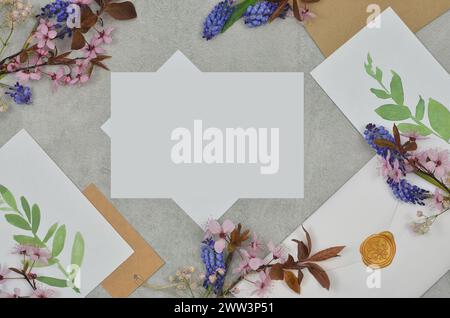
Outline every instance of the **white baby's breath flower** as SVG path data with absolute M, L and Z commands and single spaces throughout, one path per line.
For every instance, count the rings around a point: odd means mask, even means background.
M 4 112 L 8 111 L 9 107 L 8 103 L 4 100 L 5 99 L 0 98 L 0 113 L 4 113 Z

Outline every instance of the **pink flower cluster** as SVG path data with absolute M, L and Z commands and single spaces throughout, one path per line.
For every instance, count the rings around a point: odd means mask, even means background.
M 76 58 L 76 63 L 72 65 L 64 65 L 53 71 L 46 71 L 46 68 L 50 65 L 46 65 L 46 61 L 55 54 L 56 45 L 55 40 L 58 35 L 53 22 L 41 19 L 35 33 L 32 35 L 36 42 L 35 49 L 28 52 L 28 57 L 26 61 L 21 61 L 20 55 L 8 62 L 7 69 L 10 72 L 16 72 L 16 77 L 21 84 L 25 84 L 30 81 L 39 81 L 45 74 L 52 82 L 52 86 L 54 90 L 63 85 L 85 84 L 90 78 L 89 71 L 91 61 L 106 52 L 101 46 L 112 43 L 111 34 L 115 28 L 107 28 L 103 30 L 97 30 L 90 42 L 85 44 L 81 51 L 84 56 Z M 81 4 L 89 4 L 93 1 L 82 0 L 77 2 Z
M 391 155 L 389 150 L 386 158 L 380 157 L 381 166 L 380 169 L 381 175 L 386 178 L 390 178 L 396 182 L 396 183 L 400 182 L 400 180 L 403 175 L 403 173 L 400 168 L 400 164 L 398 159 L 395 159 L 392 164 L 391 161 Z
M 261 297 L 265 296 L 272 285 L 268 269 L 263 267 L 275 261 L 283 263 L 287 260 L 287 255 L 282 247 L 274 245 L 271 241 L 267 244 L 267 250 L 264 244 L 259 240 L 256 234 L 254 234 L 251 240 L 246 246 L 242 246 L 237 252 L 240 258 L 240 260 L 236 268 L 234 268 L 232 272 L 241 276 L 244 276 L 250 273 L 258 272 L 258 280 L 254 282 L 256 289 L 253 293 Z M 213 238 L 215 239 L 215 243 L 214 248 L 217 253 L 222 253 L 225 249 L 230 241 L 230 235 L 236 227 L 231 220 L 225 220 L 222 225 L 217 220 L 210 220 L 207 224 L 204 239 Z M 268 253 L 269 262 L 266 263 L 262 257 Z M 232 293 L 236 293 L 238 292 L 235 288 Z
M 18 245 L 13 249 L 13 254 L 23 255 L 29 257 L 30 260 L 37 263 L 48 264 L 49 259 L 51 258 L 51 254 L 47 249 L 26 245 Z
M 419 152 L 414 155 L 414 159 L 437 178 L 443 180 L 447 177 L 450 172 L 450 163 L 449 154 L 447 150 L 430 149 L 430 150 Z

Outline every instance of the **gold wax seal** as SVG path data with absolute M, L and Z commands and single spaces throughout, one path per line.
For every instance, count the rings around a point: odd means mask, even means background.
M 391 264 L 395 256 L 396 252 L 396 246 L 394 237 L 392 233 L 388 231 L 373 235 L 369 237 L 362 243 L 360 247 L 360 251 L 364 264 L 367 266 L 378 269 L 387 267 Z

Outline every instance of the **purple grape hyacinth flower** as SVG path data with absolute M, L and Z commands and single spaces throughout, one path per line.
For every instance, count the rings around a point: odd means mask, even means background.
M 21 85 L 17 82 L 14 86 L 9 88 L 9 90 L 5 94 L 9 95 L 14 101 L 17 105 L 31 104 L 32 100 L 32 95 L 30 87 Z
M 232 0 L 223 0 L 216 5 L 205 19 L 203 29 L 203 36 L 206 40 L 210 40 L 219 34 L 230 17 L 234 9 L 232 5 L 234 1 Z
M 269 20 L 270 17 L 278 7 L 278 3 L 266 1 L 261 1 L 252 6 L 249 6 L 243 16 L 244 22 L 247 26 L 252 28 L 260 26 L 266 24 Z

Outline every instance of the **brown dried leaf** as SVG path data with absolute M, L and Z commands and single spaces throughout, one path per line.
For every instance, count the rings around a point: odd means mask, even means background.
M 78 50 L 84 47 L 86 42 L 86 41 L 83 35 L 79 29 L 76 29 L 73 33 L 72 38 L 71 49 L 76 50 Z
M 301 1 L 299 0 L 293 0 L 293 10 L 294 16 L 298 21 L 302 21 L 302 17 L 301 17 L 299 9 L 299 5 L 298 1 Z
M 104 63 L 97 61 L 91 60 L 91 63 L 96 66 L 106 70 L 109 71 L 109 69 Z
M 104 55 L 97 55 L 97 57 L 92 60 L 97 61 L 102 61 L 108 59 L 112 58 L 110 57 L 112 56 Z
M 283 280 L 284 278 L 283 264 L 275 264 L 271 267 L 270 272 L 270 274 L 269 275 L 272 280 Z
M 83 6 L 81 12 L 81 28 L 83 33 L 85 33 L 89 31 L 96 23 L 98 19 L 98 16 L 94 13 L 93 12 L 89 6 Z
M 309 251 L 306 245 L 301 241 L 295 239 L 291 240 L 297 243 L 297 257 L 299 261 L 302 261 L 308 258 L 309 254 Z
M 305 233 L 307 240 L 307 244 L 309 245 L 307 245 L 309 253 L 310 254 L 312 250 L 312 242 L 311 237 L 308 231 L 302 226 L 302 228 Z
M 396 145 L 394 143 L 384 139 L 375 139 L 374 142 L 377 146 L 382 147 L 386 147 L 391 149 L 395 149 L 396 147 Z
M 307 261 L 312 262 L 318 262 L 327 260 L 331 258 L 338 257 L 340 252 L 346 247 L 344 246 L 335 246 L 337 247 L 332 247 L 321 251 L 317 253 L 310 257 Z
M 415 151 L 416 151 L 418 147 L 416 142 L 412 141 L 407 141 L 403 146 L 402 148 L 404 152 Z
M 296 263 L 292 255 L 289 254 L 287 259 L 285 263 L 283 264 L 284 266 L 284 268 L 288 268 L 292 267 L 296 265 Z
M 300 285 L 298 281 L 298 278 L 293 273 L 289 271 L 285 271 L 284 276 L 284 280 L 289 287 L 295 292 L 299 294 L 300 294 Z
M 314 263 L 306 263 L 305 266 L 314 277 L 319 283 L 322 287 L 328 290 L 329 290 L 330 286 L 330 281 L 328 276 L 324 269 L 318 265 Z
M 126 2 L 114 3 L 110 3 L 106 5 L 104 10 L 112 17 L 118 20 L 127 20 L 132 19 L 137 17 L 136 9 L 135 8 L 134 4 L 129 1 L 124 1 Z
M 288 3 L 288 0 L 281 0 L 277 8 L 272 14 L 269 19 L 269 23 L 278 18 L 283 11 L 285 7 Z
M 20 61 L 21 63 L 25 63 L 27 62 L 29 57 L 28 52 L 27 50 L 23 50 L 19 56 Z
M 401 143 L 400 134 L 398 129 L 396 125 L 394 124 L 393 128 L 393 132 L 395 140 L 396 147 L 397 146 L 400 150 L 401 146 Z
M 298 283 L 300 287 L 302 282 L 303 281 L 304 275 L 302 271 L 300 270 L 298 270 Z

